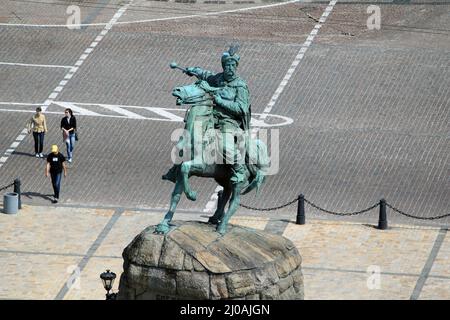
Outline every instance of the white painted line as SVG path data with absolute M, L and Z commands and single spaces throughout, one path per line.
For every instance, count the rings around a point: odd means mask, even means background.
M 126 116 L 132 119 L 144 119 L 146 118 L 142 116 L 133 112 L 127 110 L 115 105 L 110 105 L 102 104 L 101 107 L 105 108 L 112 111 Z
M 12 105 L 29 106 L 39 106 L 42 104 L 34 103 L 25 103 L 9 102 L 0 102 L 0 105 Z
M 1 157 L 0 160 L 0 162 L 6 162 L 8 158 L 9 157 Z
M 208 213 L 213 211 L 216 207 L 216 205 L 218 197 L 218 192 L 222 190 L 224 190 L 223 189 L 220 185 L 216 187 L 212 196 L 211 197 L 210 201 L 206 204 L 204 210 L 203 208 L 203 212 Z
M 277 127 L 289 125 L 293 123 L 293 119 L 288 117 L 274 114 L 269 114 L 272 108 L 266 108 L 263 114 L 257 113 L 253 113 L 253 116 L 251 120 L 251 125 L 261 127 Z M 79 106 L 82 105 L 100 107 L 104 106 L 103 104 L 89 103 L 61 102 L 63 101 L 49 101 L 52 103 L 64 109 L 67 108 L 71 108 L 76 115 L 85 116 L 91 116 L 103 118 L 126 119 L 131 119 L 124 115 L 99 114 Z M 185 113 L 186 109 L 149 107 L 135 106 L 118 106 L 124 108 L 144 109 L 147 110 L 149 108 L 156 113 L 163 116 L 158 118 L 154 117 L 143 117 L 143 120 L 151 121 L 174 122 L 183 122 L 184 118 L 171 112 L 176 112 L 180 114 Z M 32 110 L 8 109 L 0 108 L 0 112 L 33 113 L 36 111 Z M 259 120 L 254 117 L 265 118 L 269 117 L 275 120 L 269 124 Z M 59 111 L 48 111 L 47 109 L 46 114 L 63 115 L 63 110 Z M 27 131 L 25 128 L 22 133 L 27 135 Z
M 48 99 L 41 105 L 44 106 L 48 107 L 52 102 L 53 101 Z
M 301 0 L 292 0 L 273 4 L 233 9 L 222 11 L 209 12 L 198 14 L 189 15 L 181 16 L 175 16 L 163 18 L 159 18 L 139 20 L 129 21 L 116 22 L 113 24 L 121 25 L 143 23 L 163 21 L 174 20 L 197 18 L 226 14 L 228 13 L 241 12 L 249 11 L 274 7 L 287 5 L 298 2 L 304 2 Z M 67 24 L 53 24 L 49 25 L 41 24 L 16 24 L 0 23 L 0 26 L 17 27 L 28 27 L 51 28 L 67 28 Z M 109 23 L 100 23 L 80 24 L 72 25 L 73 27 L 102 26 L 107 26 Z M 119 10 L 120 15 L 116 18 L 118 19 L 121 15 L 126 9 L 122 11 Z M 115 19 L 116 17 L 112 18 Z
M 62 91 L 67 81 L 62 85 L 60 85 L 55 88 L 46 101 L 47 103 L 42 106 L 42 111 L 45 112 L 50 104 L 49 100 L 54 100 L 58 96 L 58 92 Z M 64 79 L 70 79 L 74 73 L 78 70 L 78 67 L 72 67 L 71 65 L 69 72 L 65 75 Z M 122 15 L 131 4 L 134 0 L 130 0 L 130 1 L 119 9 L 120 15 L 118 17 Z M 75 66 L 80 66 L 83 62 L 88 56 L 90 54 L 83 53 L 80 57 Z M 111 27 L 117 20 L 117 18 L 107 23 L 108 29 L 101 32 L 104 36 L 105 35 Z M 23 134 L 24 130 L 26 133 L 26 129 L 22 130 L 22 134 L 17 137 L 16 141 L 20 142 L 25 138 L 25 134 Z M 101 39 L 95 41 L 89 46 L 92 47 L 95 42 L 94 48 L 103 37 L 99 35 L 96 39 Z M 4 158 L 8 159 L 8 156 L 4 156 Z M 7 153 L 10 154 L 10 152 Z
M 182 121 L 185 119 L 181 117 L 167 111 L 161 108 L 149 107 L 145 107 L 145 109 L 149 110 L 172 121 Z
M 33 64 L 17 63 L 5 62 L 0 62 L 0 65 L 7 65 L 16 66 L 33 67 L 52 68 L 64 68 L 68 69 L 72 68 L 72 66 L 56 65 L 51 65 Z
M 68 81 L 66 80 L 62 80 L 61 82 L 60 80 L 59 86 L 65 86 L 66 85 Z
M 54 92 L 49 95 L 49 99 L 55 99 L 58 95 L 58 93 Z M 44 109 L 43 111 L 45 111 Z
M 33 110 L 23 110 L 5 109 L 0 109 L 0 112 L 11 112 L 30 113 L 35 113 L 35 111 Z M 127 117 L 125 116 L 107 115 L 99 114 L 94 116 L 97 116 L 95 117 L 112 118 L 127 119 Z M 49 114 L 62 115 L 65 113 L 62 111 L 47 111 L 44 113 Z M 153 120 L 166 121 L 163 119 L 158 119 L 148 118 L 144 118 L 147 120 Z M 84 116 L 86 116 L 82 114 L 78 114 Z M 170 120 L 165 120 L 168 121 Z
M 63 102 L 55 101 L 54 104 L 58 105 L 64 108 L 64 109 L 68 108 L 72 109 L 72 111 L 81 115 L 95 116 L 99 116 L 100 114 L 78 106 L 74 104 L 66 102 Z
M 18 148 L 16 147 L 21 143 L 19 142 L 15 141 L 17 142 L 13 142 L 10 147 L 12 149 Z

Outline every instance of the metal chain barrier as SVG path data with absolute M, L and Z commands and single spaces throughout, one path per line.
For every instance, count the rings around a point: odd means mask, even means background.
M 336 212 L 330 211 L 325 209 L 318 206 L 306 199 L 304 201 L 311 206 L 320 211 L 330 214 L 340 216 L 351 216 L 361 214 L 369 211 L 379 206 L 379 203 L 377 203 L 370 207 L 359 211 L 346 213 Z
M 0 188 L 0 191 L 2 191 L 12 186 L 14 186 L 14 183 L 11 183 L 11 184 L 4 187 Z
M 258 208 L 247 206 L 243 204 L 240 204 L 241 207 L 252 210 L 259 211 L 272 211 L 284 208 L 285 207 L 292 205 L 294 203 L 299 200 L 300 196 L 298 196 L 298 197 L 287 203 L 286 204 L 275 207 L 269 208 Z
M 414 216 L 406 213 L 398 209 L 387 203 L 385 205 L 394 211 L 400 214 L 410 218 L 422 220 L 433 220 L 440 219 L 446 217 L 450 217 L 450 213 L 439 216 L 433 217 L 426 217 Z

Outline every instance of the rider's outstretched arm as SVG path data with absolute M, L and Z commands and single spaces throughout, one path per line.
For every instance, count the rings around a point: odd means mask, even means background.
M 188 75 L 193 76 L 191 75 L 195 75 L 198 79 L 202 80 L 206 80 L 210 77 L 214 75 L 211 71 L 205 70 L 199 67 L 190 67 L 186 69 Z

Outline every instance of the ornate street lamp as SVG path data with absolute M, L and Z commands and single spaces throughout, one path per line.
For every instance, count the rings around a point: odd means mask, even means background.
M 100 277 L 103 283 L 103 285 L 105 289 L 107 292 L 106 296 L 106 300 L 116 300 L 117 298 L 117 293 L 110 293 L 111 290 L 113 286 L 114 281 L 116 277 L 116 274 L 107 269 L 106 272 L 101 273 Z

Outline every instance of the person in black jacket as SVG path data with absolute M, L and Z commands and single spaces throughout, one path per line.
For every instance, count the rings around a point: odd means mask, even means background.
M 47 163 L 45 173 L 46 177 L 51 176 L 52 184 L 54 192 L 54 198 L 51 203 L 57 203 L 59 199 L 61 182 L 62 173 L 64 173 L 64 177 L 68 176 L 67 175 L 67 169 L 65 163 L 65 158 L 59 151 L 57 145 L 51 145 L 51 153 L 48 154 L 47 159 Z
M 66 116 L 61 119 L 61 129 L 63 133 L 63 139 L 66 145 L 68 162 L 70 163 L 72 162 L 74 146 L 75 144 L 76 120 L 75 116 L 73 116 L 73 112 L 70 108 L 66 108 L 68 109 L 65 109 L 65 115 Z

